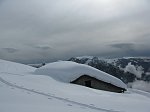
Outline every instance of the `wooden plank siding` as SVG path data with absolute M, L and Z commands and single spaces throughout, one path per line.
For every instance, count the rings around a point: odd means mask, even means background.
M 84 86 L 90 87 L 96 89 L 108 91 L 120 93 L 124 92 L 126 89 L 118 87 L 112 84 L 102 81 L 90 76 L 86 75 L 83 75 L 81 76 L 75 80 L 69 83 L 72 83 Z

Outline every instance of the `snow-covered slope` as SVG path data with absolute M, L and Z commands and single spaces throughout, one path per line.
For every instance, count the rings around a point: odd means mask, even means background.
M 125 88 L 126 88 L 126 86 L 122 81 L 117 78 L 110 75 L 106 73 L 94 68 L 87 65 L 75 63 L 76 62 L 66 61 L 58 61 L 60 62 L 56 62 L 48 64 L 40 68 L 35 71 L 35 74 L 48 75 L 59 81 L 65 82 L 69 82 L 68 83 L 78 78 L 83 75 L 88 75 L 92 77 L 94 77 L 105 82 L 110 83 L 118 87 Z
M 2 60 L 0 58 L 0 72 L 11 73 L 17 74 L 18 73 L 23 73 L 32 72 L 36 69 L 33 67 L 31 67 L 26 65 L 13 62 Z
M 20 70 L 20 73 L 15 73 L 18 75 L 14 75 L 15 70 L 9 71 L 9 74 L 2 72 L 0 74 L 0 112 L 149 112 L 150 108 L 150 94 L 145 92 L 134 90 L 129 90 L 126 92 L 121 94 L 117 93 L 110 92 L 98 90 L 72 84 L 60 82 L 61 81 L 57 81 L 50 77 L 45 75 L 39 75 L 31 74 L 35 69 L 31 67 L 25 66 L 19 65 L 21 64 L 16 65 L 16 63 L 8 62 L 4 61 L 6 62 L 2 63 L 8 65 L 12 67 L 12 69 L 17 68 Z M 3 71 L 3 69 L 6 69 L 5 66 L 1 66 L 0 71 Z

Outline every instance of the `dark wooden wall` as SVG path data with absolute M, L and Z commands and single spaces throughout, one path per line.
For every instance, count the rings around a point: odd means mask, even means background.
M 103 81 L 97 79 L 93 77 L 86 75 L 82 75 L 82 76 L 75 80 L 70 83 L 72 83 L 80 85 L 86 86 L 86 81 L 90 81 L 91 83 L 91 88 L 102 90 L 114 92 L 121 93 L 125 91 L 125 89 L 118 87 L 109 83 L 107 83 Z

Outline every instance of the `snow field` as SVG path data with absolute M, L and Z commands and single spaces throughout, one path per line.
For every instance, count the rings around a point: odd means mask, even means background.
M 64 82 L 56 80 L 52 77 L 44 75 L 37 75 L 34 73 L 35 69 L 31 67 L 11 63 L 7 62 L 5 62 L 5 67 L 9 66 L 9 70 L 7 71 L 6 68 L 3 69 L 4 66 L 1 66 L 0 71 L 0 112 L 10 112 L 8 111 L 15 112 L 45 112 L 49 111 L 60 112 L 149 112 L 150 108 L 150 100 L 149 93 L 144 93 L 140 91 L 140 92 L 136 90 L 129 90 L 123 94 L 104 91 L 98 90 L 93 89 L 82 86 L 71 84 Z M 18 73 L 16 70 L 16 68 L 20 70 Z M 10 66 L 12 67 L 10 70 Z

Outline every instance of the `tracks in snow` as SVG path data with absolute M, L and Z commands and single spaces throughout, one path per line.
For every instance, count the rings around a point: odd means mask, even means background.
M 0 81 L 5 84 L 9 86 L 23 90 L 27 90 L 26 91 L 34 93 L 48 97 L 49 97 L 62 101 L 66 102 L 80 106 L 85 107 L 99 111 L 108 112 L 122 112 L 120 111 L 110 110 L 97 107 L 95 107 L 95 106 L 82 103 L 81 103 L 67 99 L 61 97 L 55 96 L 41 92 L 31 89 L 30 89 L 20 86 L 13 84 L 5 80 L 1 77 L 0 76 Z

